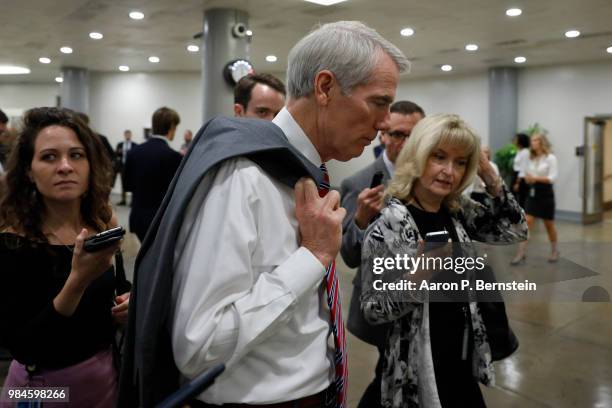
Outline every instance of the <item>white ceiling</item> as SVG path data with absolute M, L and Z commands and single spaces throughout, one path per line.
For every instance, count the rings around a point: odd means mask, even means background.
M 481 71 L 493 66 L 511 66 L 516 55 L 527 57 L 525 66 L 548 65 L 562 63 L 612 60 L 612 54 L 606 53 L 606 48 L 612 46 L 612 0 L 352 0 L 332 6 L 321 6 L 298 0 L 0 0 L 0 64 L 14 64 L 30 67 L 32 74 L 24 76 L 0 76 L 0 82 L 52 82 L 63 66 L 83 67 L 93 71 L 116 71 L 119 65 L 129 65 L 132 72 L 177 71 L 197 72 L 200 68 L 200 54 L 187 53 L 185 47 L 201 29 L 204 10 L 218 7 L 242 9 L 250 14 L 249 28 L 254 32 L 251 45 L 251 59 L 257 71 L 282 73 L 286 67 L 286 57 L 292 45 L 316 24 L 339 20 L 360 20 L 371 26 L 402 49 L 413 62 L 411 77 L 443 75 Z M 505 16 L 505 10 L 511 7 L 523 8 L 523 15 L 513 18 Z M 127 14 L 135 9 L 145 12 L 145 20 L 132 21 Z M 575 27 L 583 34 L 577 39 L 565 39 L 564 32 Z M 416 31 L 413 37 L 400 37 L 399 30 L 407 25 Z M 87 34 L 92 31 L 104 33 L 104 40 L 92 41 Z M 473 53 L 465 52 L 464 45 L 475 42 L 481 48 Z M 70 45 L 75 51 L 70 55 L 60 54 L 59 47 Z M 443 73 L 438 67 L 443 64 L 451 64 L 455 68 L 449 73 Z M 161 58 L 161 63 L 152 64 L 146 59 L 153 54 Z M 276 63 L 265 62 L 265 56 L 271 54 L 279 56 Z M 38 57 L 51 57 L 52 63 L 48 65 L 39 64 Z

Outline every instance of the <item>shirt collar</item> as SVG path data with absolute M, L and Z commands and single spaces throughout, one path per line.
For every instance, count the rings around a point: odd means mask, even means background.
M 164 140 L 167 144 L 169 146 L 170 146 L 170 142 L 167 137 L 160 135 L 153 135 L 149 138 L 154 139 L 152 138 Z
M 392 177 L 394 176 L 395 166 L 390 160 L 388 157 L 387 152 L 386 150 L 383 150 L 383 160 L 390 177 Z
M 321 157 L 312 143 L 305 133 L 286 108 L 283 108 L 276 116 L 272 122 L 281 129 L 291 144 L 307 158 L 312 163 L 318 167 L 322 162 Z

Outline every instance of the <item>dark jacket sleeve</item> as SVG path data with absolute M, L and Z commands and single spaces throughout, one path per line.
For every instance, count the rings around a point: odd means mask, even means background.
M 124 190 L 127 191 L 133 191 L 134 183 L 134 179 L 133 181 L 134 175 L 133 166 L 135 165 L 134 160 L 135 162 L 134 155 L 134 151 L 132 148 L 127 154 L 125 165 L 123 170 L 125 183 Z
M 341 206 L 346 209 L 347 213 L 343 222 L 343 228 L 342 243 L 340 252 L 343 259 L 347 266 L 354 268 L 359 266 L 361 262 L 361 248 L 365 231 L 360 229 L 356 224 L 354 219 L 357 208 L 357 198 L 361 191 L 355 185 L 351 179 L 345 179 L 341 185 Z
M 120 295 L 125 293 L 131 291 L 132 285 L 127 279 L 125 271 L 123 256 L 121 252 L 117 252 L 115 259 L 115 284 L 116 294 Z

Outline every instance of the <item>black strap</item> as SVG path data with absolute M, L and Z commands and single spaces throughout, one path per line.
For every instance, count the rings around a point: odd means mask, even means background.
M 115 254 L 115 289 L 113 293 L 113 304 L 115 304 L 115 297 L 127 292 L 131 290 L 131 285 L 126 277 L 123 258 L 121 250 L 118 250 Z M 122 356 L 122 350 L 124 342 L 125 332 L 123 328 L 116 326 L 116 332 L 113 338 L 112 344 L 113 362 L 118 376 L 120 372 Z

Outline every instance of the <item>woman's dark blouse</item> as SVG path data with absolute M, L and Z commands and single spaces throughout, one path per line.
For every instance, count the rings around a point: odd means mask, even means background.
M 430 316 L 429 320 L 431 345 L 438 396 L 443 407 L 464 407 L 476 408 L 485 406 L 477 381 L 472 375 L 471 358 L 462 360 L 463 334 L 466 322 L 469 326 L 467 303 L 462 302 L 439 301 L 430 303 Z M 455 244 L 459 241 L 450 215 L 444 207 L 438 212 L 428 212 L 420 209 L 413 205 L 409 205 L 408 208 L 419 230 L 420 235 L 424 237 L 427 233 L 443 230 L 448 231 L 451 239 Z M 467 356 L 471 356 L 473 347 L 472 335 L 468 335 L 469 340 Z M 453 251 L 461 250 L 458 245 L 453 245 Z M 455 252 L 453 256 L 462 256 Z M 443 281 L 450 281 L 446 277 Z
M 53 301 L 64 285 L 70 272 L 72 256 L 71 248 L 61 245 L 53 245 L 46 243 L 36 243 L 18 235 L 10 233 L 0 233 L 0 345 L 8 349 L 15 359 L 22 364 L 54 369 L 69 366 L 80 362 L 109 347 L 113 339 L 115 328 L 111 314 L 116 288 L 118 294 L 124 293 L 130 290 L 130 285 L 123 275 L 115 277 L 114 267 L 110 268 L 87 288 L 74 314 L 68 318 L 58 313 L 53 306 Z

